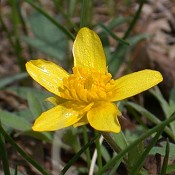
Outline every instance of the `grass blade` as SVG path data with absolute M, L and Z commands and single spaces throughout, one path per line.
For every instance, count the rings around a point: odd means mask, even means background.
M 40 172 L 44 175 L 50 175 L 47 171 L 34 160 L 26 153 L 19 147 L 16 143 L 6 132 L 2 127 L 0 124 L 0 132 L 3 136 L 13 147 L 22 157 L 32 165 Z
M 113 38 L 117 41 L 121 42 L 120 43 L 128 46 L 130 44 L 128 42 L 121 38 L 120 38 L 116 35 L 107 27 L 103 24 L 101 23 L 99 23 L 99 26 L 107 33 Z
M 80 156 L 93 142 L 94 144 L 94 142 L 98 137 L 99 139 L 100 134 L 97 134 L 96 136 L 85 145 L 84 145 L 80 151 L 76 153 L 76 155 L 69 161 L 61 172 L 60 175 L 65 175 L 65 174 L 67 171 L 71 166 Z
M 170 147 L 169 140 L 167 140 L 166 148 L 165 155 L 163 162 L 163 163 L 160 175 L 166 175 L 166 172 L 168 164 L 168 160 L 170 151 Z
M 8 160 L 7 153 L 4 142 L 4 138 L 1 133 L 0 131 L 0 156 L 2 160 L 3 170 L 5 175 L 10 175 L 9 165 Z M 0 121 L 0 125 L 1 127 L 1 123 Z
M 74 36 L 62 25 L 60 24 L 53 18 L 43 10 L 34 4 L 33 1 L 29 0 L 24 0 L 29 4 L 33 7 L 33 8 L 39 12 L 52 22 L 53 24 L 61 30 L 72 40 L 74 40 Z
M 142 141 L 144 140 L 152 134 L 156 132 L 161 128 L 166 126 L 170 123 L 175 120 L 175 113 L 173 113 L 169 119 L 167 119 L 161 123 L 157 125 L 153 128 L 149 130 L 149 131 L 142 135 L 142 136 L 132 143 L 118 154 L 118 155 L 109 161 L 97 174 L 99 175 L 104 174 L 105 171 L 109 168 L 113 166 L 114 166 L 115 162 L 125 156 L 126 153 L 133 148 Z
M 155 136 L 151 141 L 146 149 L 142 154 L 133 167 L 130 174 L 133 175 L 138 174 L 140 169 L 141 169 L 142 166 L 146 157 L 150 151 L 151 149 L 156 143 L 164 129 L 164 125 L 162 128 L 160 128 Z

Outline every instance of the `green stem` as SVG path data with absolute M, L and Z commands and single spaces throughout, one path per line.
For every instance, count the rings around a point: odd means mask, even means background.
M 106 132 L 101 132 L 101 134 L 102 134 L 104 138 L 111 147 L 116 153 L 118 153 L 122 150 L 121 149 L 115 142 L 113 138 L 110 133 Z
M 18 146 L 15 142 L 6 132 L 2 127 L 0 124 L 0 132 L 4 137 L 14 148 L 22 157 L 32 165 L 40 172 L 44 175 L 49 175 L 49 173 L 41 166 L 35 161 L 26 153 Z

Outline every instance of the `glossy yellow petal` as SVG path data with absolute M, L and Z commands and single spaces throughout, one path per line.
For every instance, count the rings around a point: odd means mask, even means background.
M 57 105 L 61 104 L 62 103 L 66 102 L 66 100 L 62 98 L 58 97 L 60 96 L 57 96 L 53 97 L 49 97 L 44 100 L 47 101 L 51 103 L 56 106 Z
M 74 127 L 78 127 L 83 125 L 88 124 L 87 116 L 86 115 L 84 116 L 77 122 L 72 126 Z
M 69 76 L 69 75 L 65 70 L 54 63 L 49 61 L 41 60 L 43 59 L 40 59 L 36 60 L 32 60 L 26 63 L 26 67 L 27 71 L 34 80 L 38 82 L 38 83 L 44 87 L 49 91 L 57 95 L 60 95 L 59 90 L 59 89 L 57 88 L 62 87 L 63 81 L 62 83 L 62 79 Z
M 65 103 L 64 105 L 59 105 L 47 111 L 42 113 L 36 120 L 32 128 L 35 131 L 53 131 L 67 127 L 72 125 L 76 123 L 82 116 L 83 115 L 80 115 L 78 110 L 71 107 L 69 103 Z
M 95 104 L 93 108 L 87 113 L 87 117 L 89 122 L 91 126 L 97 130 L 108 132 L 116 132 L 116 133 L 120 132 L 121 128 L 119 123 L 118 121 L 117 114 L 119 113 L 117 108 L 115 104 L 107 102 L 97 102 L 99 103 Z
M 49 97 L 44 100 L 47 101 L 51 103 L 55 106 L 58 105 L 57 100 L 57 98 L 53 97 Z
M 160 72 L 152 70 L 143 70 L 133 73 L 129 74 L 120 78 L 116 80 L 115 79 L 115 84 L 116 88 L 114 89 L 112 94 L 113 94 L 111 99 L 112 101 L 116 101 L 120 100 L 133 96 L 150 88 L 156 85 L 162 81 L 163 79 L 162 74 L 161 76 Z
M 85 27 L 81 29 L 80 29 L 74 42 L 73 49 L 74 63 L 74 67 L 83 67 L 96 69 L 96 70 L 104 73 L 107 71 L 106 66 L 106 59 L 100 38 L 98 36 L 95 32 Z

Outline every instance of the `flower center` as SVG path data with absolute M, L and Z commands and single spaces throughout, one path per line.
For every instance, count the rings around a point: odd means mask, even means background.
M 73 69 L 73 74 L 71 74 L 68 78 L 64 78 L 63 81 L 63 88 L 59 89 L 61 96 L 61 97 L 69 100 L 73 100 L 81 102 L 86 102 L 88 103 L 96 101 L 101 101 L 109 99 L 112 95 L 112 90 L 114 87 L 114 80 L 110 78 L 112 77 L 110 73 L 103 74 L 95 70 L 83 68 L 79 68 L 75 67 Z

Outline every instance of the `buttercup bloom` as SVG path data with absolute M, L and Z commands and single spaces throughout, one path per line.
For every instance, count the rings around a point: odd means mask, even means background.
M 144 70 L 126 75 L 116 80 L 112 79 L 111 73 L 108 73 L 105 56 L 101 42 L 97 34 L 88 28 L 82 28 L 78 33 L 74 42 L 73 47 L 74 66 L 72 75 L 59 66 L 51 62 L 39 59 L 40 60 L 32 60 L 26 63 L 27 72 L 29 73 L 32 78 L 56 96 L 47 99 L 56 106 L 51 109 L 42 113 L 36 120 L 32 128 L 35 131 L 53 131 L 73 125 L 74 127 L 87 124 L 88 122 L 95 130 L 114 132 L 120 132 L 121 128 L 118 119 L 121 114 L 117 107 L 113 102 L 118 101 L 133 96 L 154 86 L 163 80 L 162 76 L 158 71 L 150 70 Z

